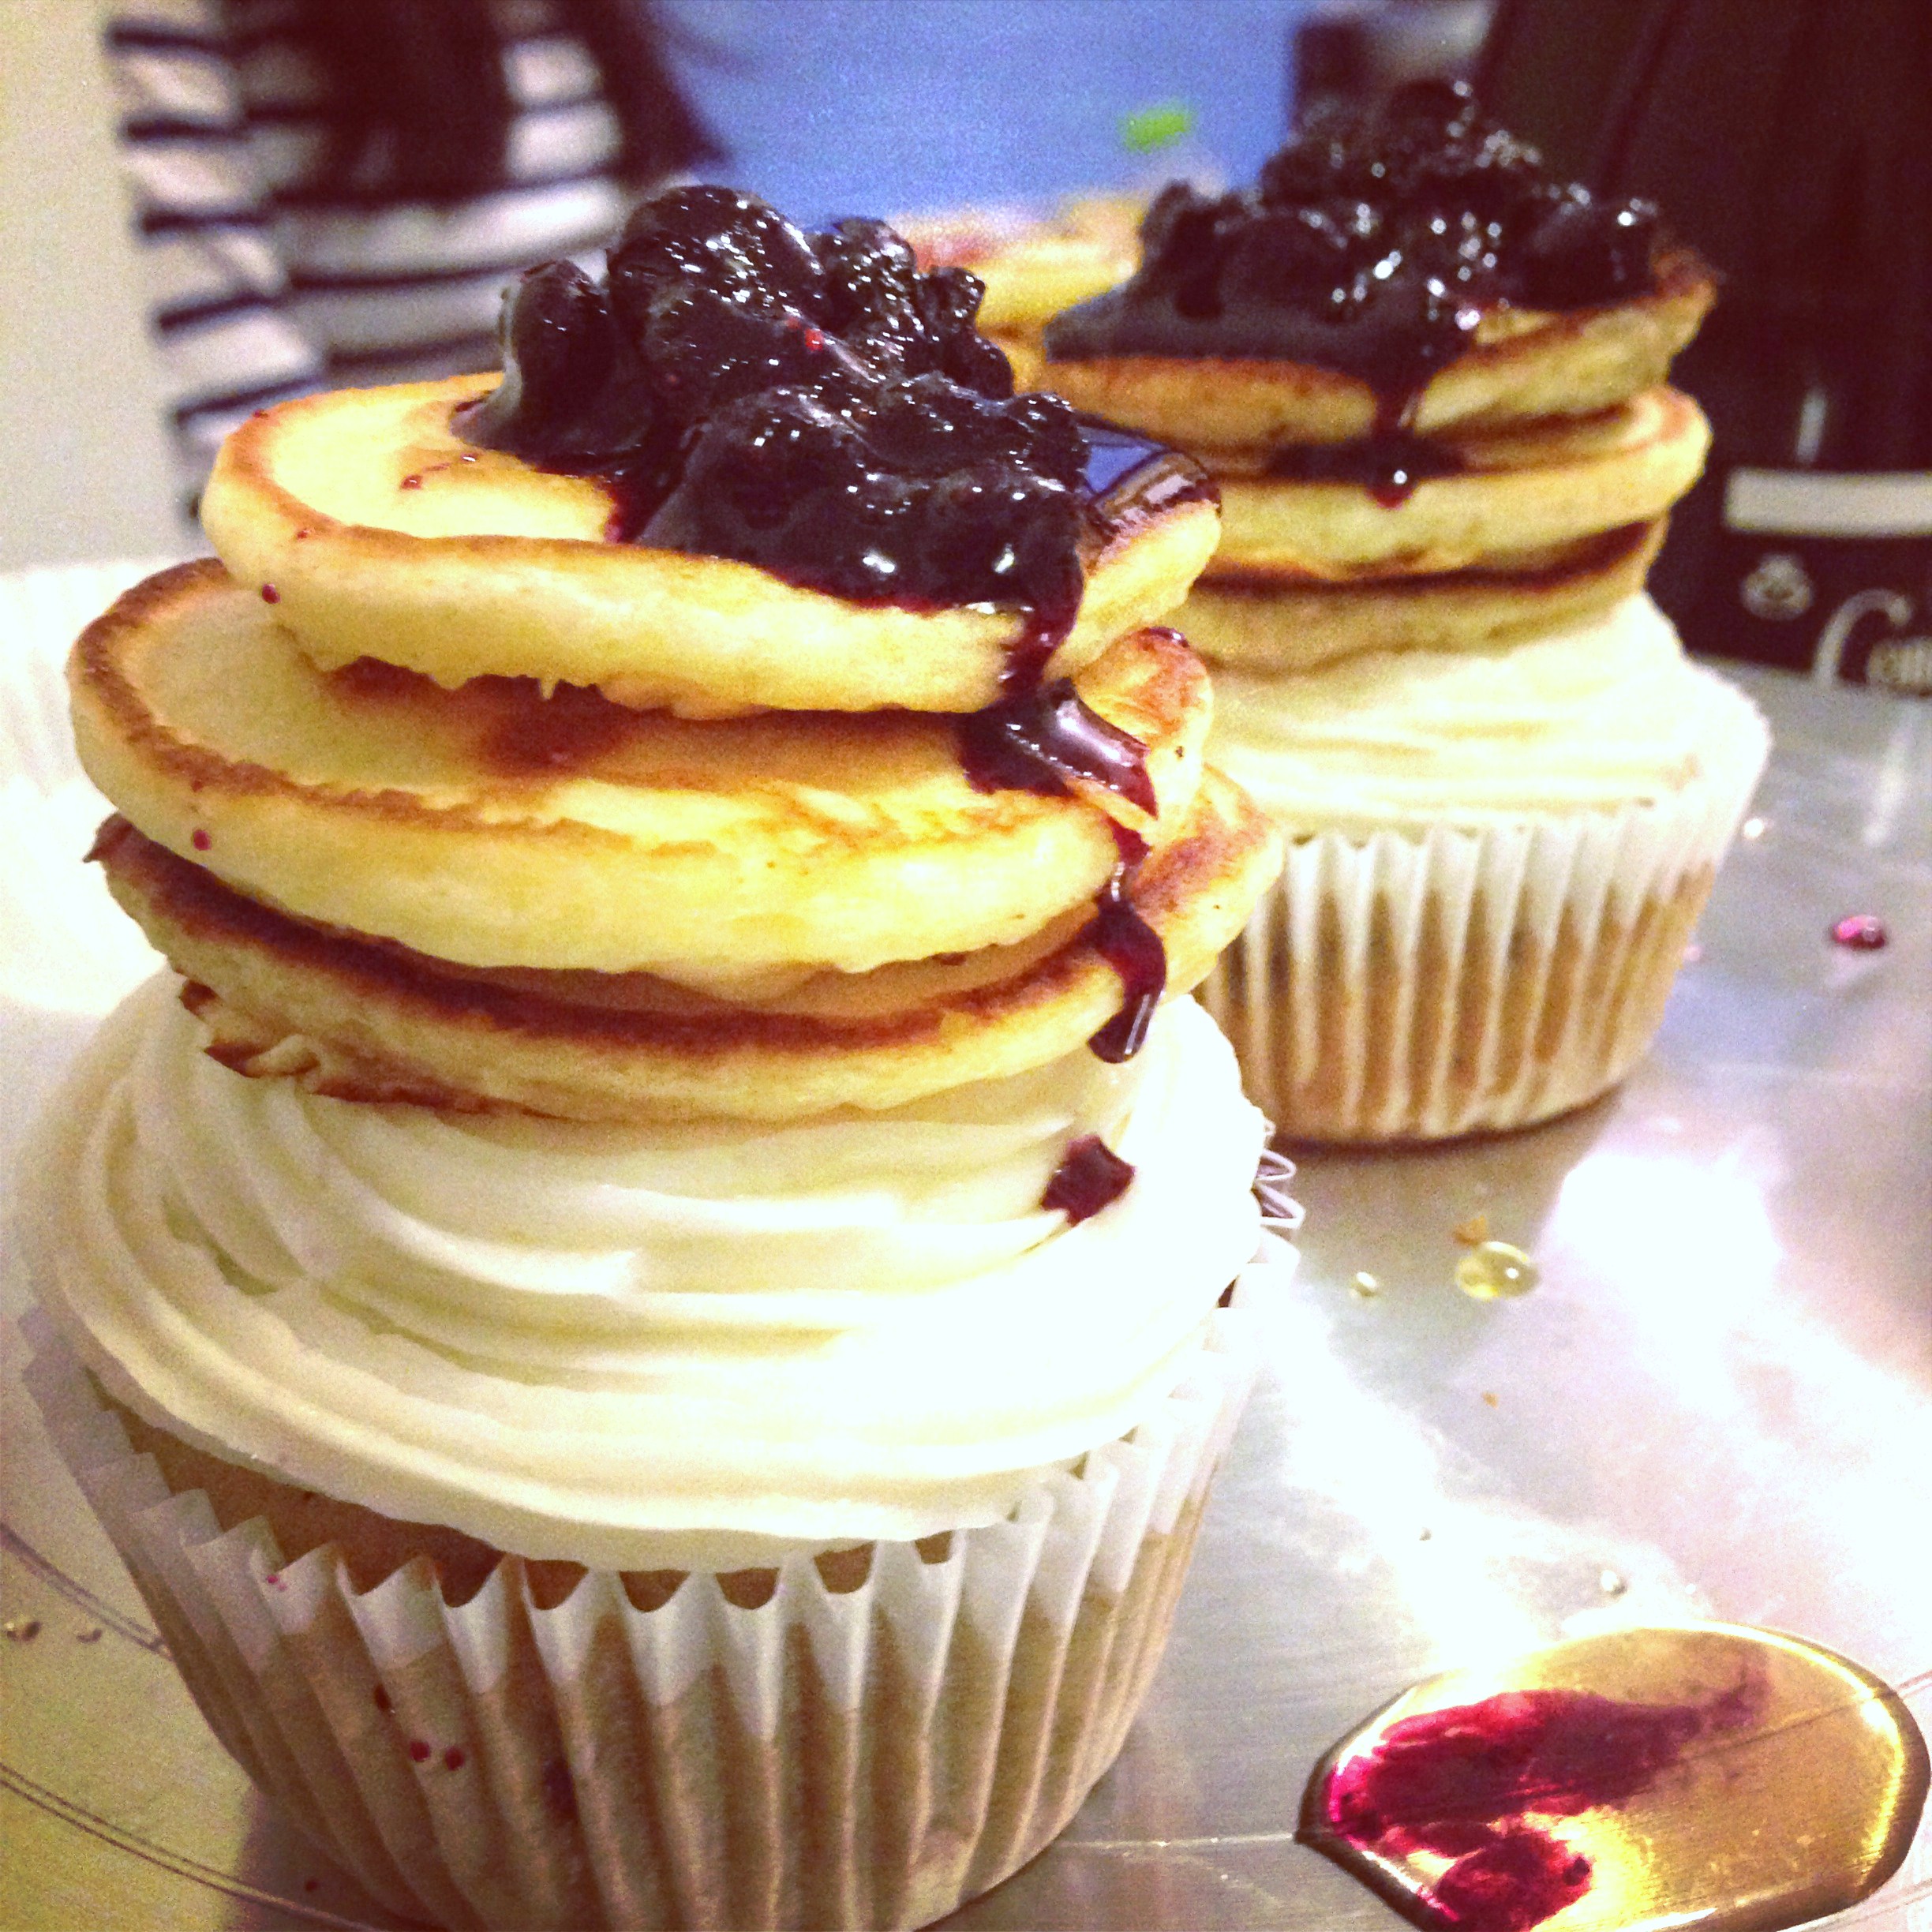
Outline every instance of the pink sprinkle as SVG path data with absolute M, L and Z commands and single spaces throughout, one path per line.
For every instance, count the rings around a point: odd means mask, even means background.
M 402 477 L 399 487 L 405 489 L 418 489 L 422 487 L 423 477 L 420 474 L 412 474 Z
M 452 1745 L 444 1752 L 443 1761 L 446 1769 L 452 1772 L 460 1769 L 466 1762 L 466 1754 L 462 1747 Z
M 264 1583 L 269 1588 L 278 1589 L 286 1589 L 286 1586 L 283 1578 L 279 1573 L 271 1573 L 264 1578 Z
M 822 331 L 815 327 L 806 329 L 802 339 L 803 345 L 807 351 L 814 353 L 822 350 L 825 345 L 825 337 Z
M 408 1754 L 413 1761 L 421 1763 L 426 1761 L 432 1755 L 432 1747 L 427 1742 L 421 1739 L 411 1739 L 407 1745 Z
M 1880 919 L 1870 914 L 1847 915 L 1832 927 L 1829 935 L 1834 943 L 1854 950 L 1876 950 L 1888 942 L 1888 932 Z
M 209 833 L 203 829 L 196 829 L 191 835 L 191 844 L 193 848 L 199 852 L 206 852 L 212 848 L 212 837 Z
M 307 527 L 299 527 L 293 533 L 294 541 L 301 541 L 308 539 L 312 533 Z
M 273 605 L 279 601 L 279 591 L 274 584 L 264 582 L 261 586 L 260 594 L 263 602 Z

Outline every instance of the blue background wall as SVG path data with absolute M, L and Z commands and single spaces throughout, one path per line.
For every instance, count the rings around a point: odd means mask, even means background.
M 680 74 L 732 158 L 710 172 L 758 193 L 807 223 L 853 213 L 912 214 L 962 204 L 1043 200 L 1078 188 L 1148 184 L 1211 167 L 1234 182 L 1249 178 L 1286 133 L 1288 43 L 1298 0 L 661 0 L 677 41 Z M 1194 133 L 1184 143 L 1152 156 L 1129 153 L 1121 137 L 1124 117 L 1170 100 L 1193 110 Z

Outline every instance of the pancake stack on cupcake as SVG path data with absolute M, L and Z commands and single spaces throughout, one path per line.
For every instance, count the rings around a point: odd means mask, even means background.
M 1224 506 L 1222 545 L 1178 620 L 1216 668 L 1213 756 L 1271 810 L 1291 841 L 1283 878 L 1204 994 L 1237 1043 L 1251 1091 L 1287 1136 L 1343 1141 L 1423 1139 L 1525 1125 L 1586 1103 L 1624 1076 L 1653 1035 L 1684 946 L 1765 755 L 1762 721 L 1729 685 L 1692 665 L 1642 587 L 1671 507 L 1698 477 L 1709 436 L 1698 406 L 1664 379 L 1713 298 L 1713 277 L 1693 253 L 1663 242 L 1653 208 L 1598 201 L 1481 116 L 1465 87 L 1425 82 L 1367 114 L 1323 119 L 1267 163 L 1254 189 L 1214 197 L 1176 184 L 1150 208 L 1135 277 L 1049 324 L 1044 384 L 1086 411 L 1187 448 L 1215 474 Z
M 1158 1657 L 1211 1470 L 1237 1416 L 1252 1346 L 1261 1124 L 1211 1024 L 1185 999 L 1275 875 L 1279 846 L 1264 816 L 1202 762 L 1208 680 L 1163 616 L 1213 549 L 1213 495 L 1193 465 L 1144 444 L 1085 435 L 1061 402 L 1013 396 L 1005 363 L 973 330 L 976 283 L 928 274 L 877 223 L 807 236 L 748 197 L 693 188 L 642 208 L 597 280 L 562 264 L 532 272 L 506 309 L 507 376 L 316 398 L 259 415 L 226 448 L 205 502 L 219 558 L 149 580 L 82 636 L 70 673 L 83 760 L 117 808 L 95 850 L 115 893 L 175 968 L 114 1016 L 41 1132 L 20 1202 L 21 1236 L 41 1298 L 36 1393 L 220 1739 L 297 1822 L 394 1911 L 491 1927 L 923 1924 L 1034 1855 L 1113 1758 Z

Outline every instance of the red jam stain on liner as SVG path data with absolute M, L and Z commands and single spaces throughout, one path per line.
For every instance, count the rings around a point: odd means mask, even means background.
M 1904 1857 L 1925 1801 L 1928 1766 L 1923 1740 L 1896 1694 L 1841 1657 L 1773 1633 L 1714 1624 L 1619 1631 L 1531 1655 L 1500 1673 L 1451 1674 L 1401 1698 L 1330 1753 L 1307 1787 L 1297 1837 L 1375 1890 L 1416 1926 L 1463 1932 L 1527 1932 L 1561 1914 L 1581 1932 L 1657 1932 L 1687 1923 L 1773 1932 L 1849 1904 L 1878 1888 Z M 1627 1694 L 1637 1687 L 1685 1692 L 1665 1702 Z M 1509 1687 L 1470 1700 L 1456 1694 L 1499 1679 Z
M 1107 1148 L 1098 1135 L 1090 1134 L 1074 1141 L 1043 1192 L 1041 1205 L 1048 1211 L 1065 1211 L 1070 1226 L 1091 1218 L 1121 1195 L 1135 1177 L 1135 1168 Z

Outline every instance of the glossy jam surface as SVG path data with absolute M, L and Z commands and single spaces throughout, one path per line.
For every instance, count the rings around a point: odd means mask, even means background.
M 1005 358 L 974 328 L 982 285 L 958 268 L 919 271 L 908 247 L 881 223 L 849 219 L 825 233 L 805 233 L 754 197 L 715 186 L 678 188 L 640 206 L 612 250 L 602 281 L 564 261 L 531 270 L 506 301 L 504 384 L 458 423 L 462 434 L 539 465 L 605 478 L 616 504 L 612 539 L 753 563 L 793 581 L 852 598 L 940 606 L 983 601 L 1027 606 L 1063 635 L 1080 596 L 1087 442 L 1073 411 L 1055 398 L 1015 395 Z
M 1466 346 L 1484 310 L 1504 305 L 1562 311 L 1619 301 L 1652 290 L 1657 212 L 1644 201 L 1606 202 L 1552 176 L 1535 151 L 1482 116 L 1466 87 L 1429 80 L 1402 88 L 1374 110 L 1320 118 L 1266 163 L 1254 188 L 1217 196 L 1176 182 L 1162 191 L 1143 222 L 1143 265 L 1128 283 L 1058 316 L 1046 332 L 1050 359 L 1136 354 L 1292 360 L 1338 370 L 1366 380 L 1385 400 L 1387 421 L 1399 423 L 1405 400 Z
M 1352 443 L 1282 447 L 1270 453 L 1265 472 L 1270 477 L 1286 481 L 1339 483 L 1365 487 L 1383 507 L 1394 507 L 1406 501 L 1420 483 L 1462 474 L 1466 466 L 1459 452 L 1451 445 L 1395 431 Z
M 1099 898 L 1096 917 L 1089 930 L 1095 948 L 1119 975 L 1123 990 L 1121 1010 L 1088 1043 L 1095 1056 L 1109 1063 L 1123 1062 L 1139 1051 L 1166 987 L 1167 964 L 1161 938 L 1133 907 L 1131 897 L 1133 884 L 1149 848 L 1143 838 L 1116 823 L 1112 829 L 1121 857 Z
M 1629 1801 L 1674 1767 L 1693 1741 L 1749 1723 L 1762 1691 L 1747 1680 L 1703 1704 L 1652 1706 L 1568 1690 L 1510 1691 L 1473 1705 L 1426 1713 L 1395 1724 L 1372 1748 L 1341 1765 L 1330 1777 L 1323 1800 L 1329 1829 L 1349 1843 L 1398 1855 L 1425 1851 L 1451 1860 L 1427 1894 L 1440 1923 L 1477 1932 L 1525 1932 L 1582 1897 L 1590 1887 L 1593 1862 L 1542 1822 Z
M 1549 1922 L 1578 1932 L 1767 1932 L 1814 1922 L 1870 1894 L 1895 1871 L 1911 1847 L 1924 1806 L 1929 1769 L 1923 1738 L 1897 1692 L 1851 1661 L 1785 1634 L 1730 1624 L 1686 1623 L 1610 1627 L 1508 1661 L 1431 1679 L 1368 1720 L 1327 1754 L 1305 1788 L 1297 1835 L 1428 1932 L 1525 1932 Z M 1602 1589 L 1620 1594 L 1623 1579 L 1606 1571 Z
M 1042 1206 L 1050 1211 L 1065 1211 L 1072 1226 L 1091 1218 L 1124 1193 L 1135 1175 L 1135 1167 L 1109 1149 L 1098 1135 L 1087 1135 L 1073 1143 L 1043 1192 Z

